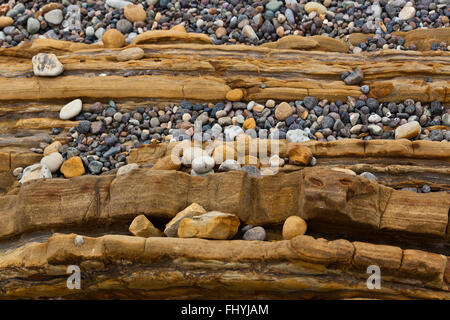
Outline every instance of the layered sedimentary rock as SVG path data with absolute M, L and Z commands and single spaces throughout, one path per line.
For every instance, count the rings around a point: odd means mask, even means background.
M 56 234 L 43 243 L 33 243 L 0 256 L 0 296 L 4 298 L 21 298 L 25 297 L 42 298 L 59 297 L 68 298 L 158 298 L 162 297 L 180 299 L 193 297 L 206 299 L 223 298 L 270 298 L 274 299 L 315 298 L 394 298 L 407 299 L 416 298 L 449 299 L 448 282 L 448 256 L 390 246 L 348 241 L 342 239 L 331 241 L 301 235 L 290 240 L 271 242 L 236 240 L 232 241 L 168 238 L 146 238 L 110 235 L 97 238 L 83 237 L 83 244 L 75 245 L 75 234 Z M 369 265 L 378 265 L 382 271 L 383 283 L 380 289 L 370 290 L 366 283 L 368 276 L 366 270 Z M 66 286 L 68 267 L 75 264 L 79 266 L 82 277 L 79 289 L 69 290 Z

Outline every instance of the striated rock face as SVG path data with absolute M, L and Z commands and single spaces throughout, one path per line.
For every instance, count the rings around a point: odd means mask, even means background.
M 67 298 L 117 297 L 124 296 L 138 298 L 172 298 L 181 299 L 193 297 L 207 299 L 223 297 L 236 298 L 249 298 L 253 297 L 277 299 L 294 298 L 389 298 L 450 299 L 446 281 L 448 258 L 442 255 L 392 246 L 349 241 L 341 239 L 332 241 L 305 236 L 299 236 L 289 240 L 273 242 L 253 241 L 232 241 L 168 238 L 147 238 L 112 235 L 95 238 L 84 236 L 80 247 L 75 244 L 76 234 L 56 234 L 43 243 L 32 243 L 0 256 L 0 270 L 2 289 L 0 296 L 11 298 L 31 297 L 36 298 L 62 297 Z M 82 273 L 81 290 L 69 290 L 66 285 L 66 269 L 75 262 L 79 263 Z M 378 265 L 383 271 L 383 282 L 380 290 L 369 290 L 366 285 L 367 277 L 366 268 L 370 265 Z M 38 274 L 42 280 L 34 280 Z

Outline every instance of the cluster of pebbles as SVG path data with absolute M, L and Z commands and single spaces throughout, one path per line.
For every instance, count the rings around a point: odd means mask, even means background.
M 381 103 L 362 94 L 358 100 L 349 97 L 346 102 L 339 101 L 331 102 L 324 100 L 320 101 L 314 97 L 306 97 L 302 100 L 291 102 L 277 102 L 268 99 L 263 105 L 252 101 L 248 103 L 241 102 L 193 103 L 186 101 L 160 108 L 149 106 L 142 106 L 131 112 L 121 112 L 114 101 L 104 104 L 97 102 L 89 106 L 85 113 L 82 109 L 82 101 L 78 99 L 71 102 L 61 109 L 59 118 L 79 121 L 78 125 L 69 129 L 65 138 L 67 143 L 52 142 L 50 137 L 38 147 L 30 150 L 47 155 L 45 150 L 55 148 L 61 156 L 57 161 L 61 165 L 64 161 L 73 157 L 79 157 L 89 174 L 100 174 L 126 165 L 126 154 L 132 149 L 147 144 L 163 141 L 197 140 L 206 141 L 217 140 L 234 141 L 238 135 L 245 134 L 253 138 L 270 139 L 286 139 L 291 142 L 301 142 L 316 140 L 325 142 L 349 138 L 369 140 L 374 139 L 404 139 L 440 141 L 445 143 L 450 141 L 450 130 L 444 129 L 450 127 L 450 109 L 446 109 L 437 101 L 427 104 L 408 99 L 401 103 Z M 210 173 L 215 165 L 214 160 L 202 157 L 197 161 L 193 157 L 191 174 L 205 175 Z M 51 134 L 60 136 L 61 128 L 53 128 Z M 223 163 L 231 168 L 234 163 Z
M 318 1 L 290 0 L 283 1 L 273 0 L 203 0 L 199 1 L 177 0 L 148 0 L 144 1 L 106 0 L 91 0 L 85 1 L 65 0 L 56 2 L 40 1 L 11 0 L 0 6 L 0 47 L 15 46 L 26 40 L 41 37 L 88 43 L 93 43 L 101 40 L 103 33 L 110 28 L 119 29 L 125 36 L 128 43 L 140 33 L 150 30 L 167 30 L 176 25 L 183 24 L 188 32 L 203 33 L 209 35 L 215 44 L 229 44 L 242 43 L 259 44 L 276 40 L 287 35 L 322 35 L 330 37 L 344 37 L 353 33 L 375 34 L 367 41 L 351 46 L 352 52 L 371 51 L 382 48 L 410 49 L 415 50 L 415 46 L 405 47 L 403 38 L 390 34 L 396 31 L 407 31 L 419 28 L 432 28 L 449 27 L 450 8 L 447 0 L 364 0 L 350 1 L 322 0 Z M 448 43 L 432 43 L 432 50 L 448 50 Z

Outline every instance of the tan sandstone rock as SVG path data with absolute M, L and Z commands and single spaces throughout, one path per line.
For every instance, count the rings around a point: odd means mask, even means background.
M 239 101 L 243 98 L 244 94 L 242 90 L 240 89 L 235 89 L 228 91 L 226 94 L 226 99 L 230 101 Z
M 213 157 L 215 161 L 216 164 L 219 165 L 223 162 L 230 159 L 235 160 L 236 158 L 236 153 L 234 148 L 230 146 L 225 144 L 221 144 L 214 149 L 213 153 Z
M 290 164 L 303 165 L 308 165 L 310 162 L 313 156 L 311 150 L 307 147 L 299 145 L 295 145 L 288 150 L 289 162 Z
M 2 29 L 13 24 L 14 20 L 11 18 L 6 16 L 2 16 L 1 18 L 0 16 L 0 29 Z
M 145 56 L 143 55 L 145 54 L 143 49 L 138 47 L 135 47 L 131 48 L 125 49 L 119 52 L 116 57 L 117 61 L 123 62 L 125 61 L 134 60 L 138 60 Z
M 240 224 L 240 220 L 236 215 L 217 211 L 212 211 L 199 216 L 195 216 L 191 218 L 184 218 L 180 223 L 178 230 L 178 236 L 181 238 L 196 238 L 213 239 L 224 240 L 233 238 L 237 232 Z
M 85 169 L 83 164 L 81 158 L 77 156 L 75 156 L 65 161 L 62 165 L 60 169 L 61 173 L 63 173 L 65 177 L 66 178 L 70 178 L 83 175 L 85 173 Z
M 119 30 L 115 29 L 109 29 L 103 34 L 102 39 L 103 44 L 105 48 L 120 48 L 124 46 L 125 46 L 125 38 L 121 32 Z
M 300 235 L 304 235 L 307 229 L 307 225 L 304 219 L 301 218 L 297 216 L 290 216 L 285 220 L 282 231 L 282 235 L 284 240 L 289 240 L 295 237 Z
M 160 230 L 153 226 L 153 224 L 147 219 L 145 215 L 138 215 L 132 222 L 129 227 L 129 231 L 134 235 L 139 237 L 143 237 L 147 238 L 152 237 L 160 237 L 164 235 Z
M 176 163 L 173 161 L 172 156 L 173 155 L 168 155 L 158 160 L 155 164 L 151 169 L 152 170 L 177 170 L 181 167 L 181 163 L 180 162 Z
M 50 155 L 51 153 L 58 152 L 59 148 L 62 146 L 61 142 L 57 141 L 55 141 L 46 147 L 43 152 L 43 155 L 46 156 Z
M 206 211 L 203 207 L 196 203 L 192 203 L 192 204 L 183 210 L 176 214 L 176 215 L 166 226 L 165 231 L 164 229 L 164 234 L 169 237 L 177 237 L 178 233 L 178 228 L 181 221 L 185 218 L 190 218 L 194 216 L 198 216 L 206 213 Z
M 318 14 L 325 14 L 327 10 L 326 7 L 321 4 L 317 2 L 308 2 L 304 7 L 305 11 L 309 14 L 310 12 L 314 11 Z
M 287 118 L 293 114 L 293 108 L 286 102 L 282 102 L 276 107 L 275 112 L 275 116 L 278 120 L 283 121 Z
M 395 133 L 395 139 L 408 139 L 416 137 L 421 131 L 421 127 L 418 121 L 412 121 L 407 123 L 396 128 Z
M 145 10 L 141 7 L 143 6 L 130 4 L 124 8 L 124 14 L 126 19 L 132 22 L 145 21 L 147 16 Z

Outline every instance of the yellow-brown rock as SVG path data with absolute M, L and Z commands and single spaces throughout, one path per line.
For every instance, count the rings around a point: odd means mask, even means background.
M 43 152 L 43 155 L 46 156 L 54 152 L 58 152 L 59 148 L 62 146 L 61 142 L 57 141 L 55 141 L 46 147 Z
M 289 216 L 284 223 L 282 231 L 282 235 L 284 240 L 289 240 L 297 236 L 306 234 L 307 226 L 305 220 L 300 217 L 296 216 Z
M 126 19 L 132 22 L 145 21 L 147 16 L 145 10 L 141 7 L 143 6 L 130 4 L 124 8 L 124 14 Z
M 138 47 L 134 47 L 132 48 L 124 49 L 117 54 L 116 59 L 121 62 L 132 60 L 138 60 L 144 57 L 145 53 L 143 49 Z
M 0 16 L 0 29 L 2 29 L 13 24 L 14 20 L 11 18 L 6 16 L 2 16 L 1 18 Z
M 220 38 L 226 35 L 227 35 L 227 30 L 223 27 L 219 27 L 215 32 L 217 38 Z
M 182 220 L 186 218 L 190 218 L 195 216 L 199 216 L 206 213 L 206 211 L 203 207 L 196 203 L 192 203 L 192 204 L 183 210 L 177 213 L 175 217 L 166 225 L 164 232 L 165 235 L 169 237 L 176 237 L 178 234 L 178 229 L 180 224 Z
M 72 157 L 64 162 L 61 167 L 60 170 L 66 178 L 70 178 L 80 176 L 84 174 L 85 173 L 85 169 L 82 161 L 80 157 L 76 156 Z
M 326 13 L 327 10 L 326 7 L 321 4 L 320 3 L 311 1 L 305 4 L 304 9 L 308 14 L 314 11 L 318 14 L 322 14 Z
M 226 94 L 226 99 L 230 101 L 239 101 L 243 98 L 244 94 L 244 92 L 240 89 L 235 89 L 228 91 Z
M 131 42 L 132 45 L 138 44 L 165 43 L 185 43 L 208 44 L 212 44 L 212 41 L 207 34 L 187 33 L 182 31 L 174 30 L 151 30 L 142 33 L 135 37 Z
M 180 223 L 178 230 L 178 236 L 181 238 L 194 238 L 213 239 L 224 240 L 233 238 L 237 232 L 240 224 L 240 220 L 236 215 L 217 211 L 212 211 L 198 216 L 194 216 L 191 218 L 184 218 Z
M 396 128 L 395 131 L 395 139 L 408 139 L 413 138 L 420 134 L 421 130 L 421 127 L 418 121 L 411 121 Z
M 186 33 L 186 30 L 184 26 L 180 24 L 178 25 L 176 25 L 171 28 L 170 27 L 170 31 L 172 31 Z
M 177 170 L 180 168 L 181 164 L 181 162 L 175 163 L 172 158 L 172 155 L 168 155 L 158 160 L 154 165 L 151 170 Z
M 126 42 L 125 43 L 125 38 L 121 32 L 119 30 L 115 29 L 109 29 L 103 34 L 102 39 L 103 44 L 105 48 L 120 48 L 124 46 L 125 46 Z
M 289 162 L 290 164 L 303 165 L 308 165 L 310 162 L 313 156 L 311 150 L 307 147 L 297 144 L 296 144 L 289 149 L 288 154 L 289 158 Z
M 132 222 L 129 227 L 129 231 L 135 236 L 148 238 L 149 237 L 159 237 L 165 235 L 160 230 L 155 227 L 154 226 L 146 217 L 145 215 L 138 215 Z
M 283 121 L 294 113 L 293 108 L 286 102 L 282 102 L 276 107 L 275 112 L 275 116 L 278 120 Z
M 256 122 L 254 118 L 249 118 L 245 120 L 243 124 L 243 128 L 246 129 L 252 129 L 256 126 Z

